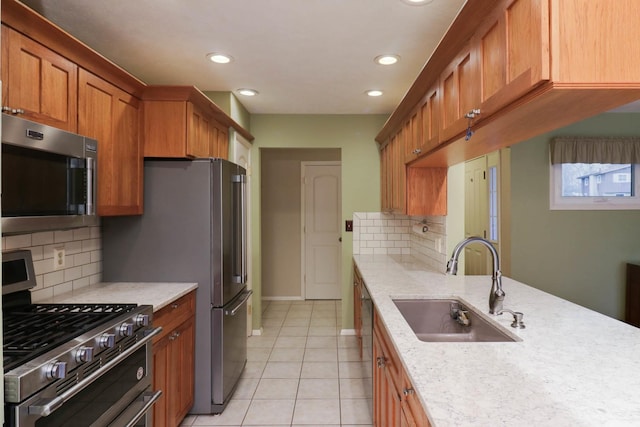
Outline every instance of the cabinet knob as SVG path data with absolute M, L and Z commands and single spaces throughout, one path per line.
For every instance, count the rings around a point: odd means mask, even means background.
M 378 368 L 384 368 L 386 364 L 386 359 L 383 357 L 377 357 L 376 359 L 376 363 Z
M 171 308 L 173 309 L 177 309 L 179 306 L 180 305 L 176 303 L 172 303 L 174 304 L 171 304 Z
M 418 148 L 416 149 L 414 149 L 412 153 L 417 155 L 421 154 L 422 150 Z
M 403 391 L 403 395 L 406 396 L 413 395 L 414 393 L 414 389 L 412 388 L 404 388 Z

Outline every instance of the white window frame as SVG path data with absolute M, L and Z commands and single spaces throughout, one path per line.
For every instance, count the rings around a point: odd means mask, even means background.
M 561 195 L 562 187 L 562 163 L 550 164 L 550 210 L 640 210 L 640 164 L 634 164 L 632 170 L 634 187 L 633 192 L 634 196 L 626 197 L 605 196 L 599 197 L 564 197 Z

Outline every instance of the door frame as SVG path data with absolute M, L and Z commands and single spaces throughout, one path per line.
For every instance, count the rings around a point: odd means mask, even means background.
M 332 161 L 301 161 L 301 173 L 300 177 L 301 183 L 301 205 L 300 209 L 301 215 L 300 229 L 301 237 L 301 260 L 300 293 L 302 300 L 306 300 L 306 248 L 305 250 L 306 244 L 305 222 L 306 216 L 305 203 L 306 199 L 305 188 L 305 174 L 307 166 L 341 166 L 342 162 L 336 160 Z M 342 278 L 342 271 L 343 267 L 342 262 L 342 256 L 339 256 L 340 264 L 338 277 Z M 340 179 L 340 188 L 342 184 L 342 173 Z M 340 200 L 340 206 L 342 206 L 342 202 Z

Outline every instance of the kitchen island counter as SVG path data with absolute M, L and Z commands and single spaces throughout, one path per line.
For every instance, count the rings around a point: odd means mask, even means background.
M 513 317 L 509 314 L 494 316 L 488 314 L 488 301 L 491 279 L 487 276 L 449 276 L 430 270 L 411 256 L 377 255 L 354 255 L 354 259 L 405 369 L 433 426 L 437 427 L 450 426 L 637 426 L 640 415 L 640 329 L 546 293 L 508 278 L 503 277 L 503 288 L 506 293 L 504 308 L 523 312 L 526 329 L 510 328 Z M 462 343 L 420 342 L 391 300 L 395 298 L 452 298 L 458 298 L 481 311 L 486 318 L 520 340 L 515 342 Z
M 104 282 L 61 294 L 38 302 L 42 303 L 114 303 L 132 303 L 140 305 L 152 305 L 155 313 L 170 303 L 196 289 L 198 283 L 162 282 Z

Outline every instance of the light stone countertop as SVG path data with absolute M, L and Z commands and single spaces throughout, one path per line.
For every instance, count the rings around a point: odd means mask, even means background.
M 510 328 L 513 317 L 509 314 L 494 316 L 488 314 L 488 301 L 491 279 L 487 276 L 450 276 L 431 271 L 410 256 L 378 255 L 353 255 L 377 309 L 428 416 L 434 427 L 457 426 L 572 426 L 640 426 L 640 329 L 551 295 L 503 276 L 503 288 L 506 293 L 504 308 L 523 312 L 526 329 Z M 476 308 L 504 330 L 519 337 L 523 341 L 496 343 L 431 343 L 419 341 L 394 304 L 391 298 L 456 298 Z
M 101 303 L 105 304 L 114 303 L 146 305 L 152 305 L 155 312 L 172 302 L 197 288 L 197 283 L 159 282 L 103 282 L 73 291 L 61 294 L 38 302 L 43 303 L 83 303 L 94 304 Z

